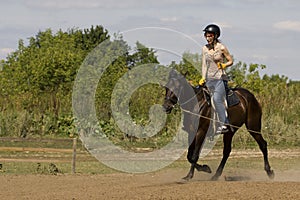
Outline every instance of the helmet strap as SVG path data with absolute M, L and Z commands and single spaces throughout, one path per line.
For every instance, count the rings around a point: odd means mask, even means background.
M 210 45 L 209 43 L 209 48 L 215 50 L 215 45 L 217 41 L 217 40 L 214 36 L 214 39 L 212 43 Z
M 210 44 L 208 44 L 209 49 L 213 49 L 214 51 L 214 43 Z

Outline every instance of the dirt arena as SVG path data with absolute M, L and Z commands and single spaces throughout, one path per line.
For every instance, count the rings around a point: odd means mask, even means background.
M 120 173 L 101 175 L 60 175 L 56 176 L 46 175 L 8 175 L 0 176 L 1 199 L 41 199 L 45 200 L 62 199 L 167 199 L 238 199 L 284 199 L 291 200 L 300 199 L 300 182 L 297 181 L 300 177 L 298 172 L 294 171 L 286 172 L 276 172 L 277 180 L 269 181 L 264 173 L 253 173 L 249 171 L 242 173 L 225 174 L 219 181 L 209 181 L 210 175 L 202 173 L 197 173 L 192 181 L 186 182 L 181 182 L 179 177 L 185 176 L 186 170 L 170 169 L 154 173 L 134 175 Z
M 40 199 L 44 200 L 65 199 L 73 200 L 81 199 L 85 200 L 90 199 L 160 199 L 226 199 L 230 200 L 251 199 L 262 199 L 267 200 L 271 199 L 292 200 L 300 199 L 300 182 L 299 151 L 295 152 L 284 152 L 276 151 L 271 154 L 276 156 L 270 159 L 273 168 L 275 172 L 275 179 L 270 181 L 263 169 L 262 158 L 257 151 L 257 155 L 235 151 L 232 155 L 227 164 L 222 175 L 218 181 L 210 181 L 212 174 L 207 174 L 203 172 L 195 172 L 194 178 L 188 182 L 184 182 L 181 178 L 185 176 L 188 171 L 188 165 L 176 167 L 168 167 L 157 172 L 142 174 L 129 174 L 116 172 L 105 174 L 86 174 L 78 173 L 74 175 L 70 174 L 46 175 L 31 174 L 25 175 L 4 174 L 0 175 L 0 199 L 10 200 L 11 199 Z M 214 172 L 221 157 L 213 157 L 204 162 L 210 165 Z
M 78 170 L 76 174 L 64 173 L 60 173 L 56 175 L 31 174 L 31 173 L 19 175 L 14 174 L 0 173 L 0 200 L 21 199 L 40 200 L 69 199 L 67 200 L 108 199 L 162 199 L 166 200 L 171 199 L 225 199 L 232 200 L 249 199 L 300 200 L 300 149 L 295 150 L 270 150 L 270 163 L 275 172 L 275 178 L 270 181 L 263 168 L 263 161 L 261 153 L 257 150 L 249 151 L 233 150 L 222 175 L 218 181 L 209 181 L 213 174 L 209 174 L 195 171 L 195 176 L 191 181 L 185 182 L 180 179 L 185 176 L 190 168 L 185 158 L 175 162 L 175 164 L 156 172 L 140 174 L 131 174 L 116 172 L 112 170 L 102 174 L 101 173 L 93 174 Z M 222 151 L 212 151 L 205 159 L 200 160 L 200 164 L 208 164 L 214 173 L 221 159 Z M 14 158 L 15 162 L 30 162 L 36 165 L 37 159 L 24 158 L 23 153 L 22 159 Z M 79 162 L 90 162 L 89 155 L 85 153 L 78 157 Z M 55 161 L 48 157 L 44 160 L 39 157 L 38 161 L 47 163 Z M 57 164 L 68 162 L 69 156 L 60 160 Z M 6 166 L 4 154 L 0 160 Z M 10 154 L 5 154 L 7 158 Z M 61 155 L 61 153 L 55 155 Z

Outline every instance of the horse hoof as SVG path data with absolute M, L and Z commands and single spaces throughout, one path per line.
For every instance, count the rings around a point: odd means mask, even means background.
M 208 173 L 212 173 L 211 168 L 207 165 L 203 165 L 203 171 Z
M 211 179 L 213 181 L 217 181 L 219 177 L 219 176 L 214 175 Z
M 178 184 L 184 184 L 190 181 L 188 180 L 186 180 L 185 177 L 175 182 Z
M 198 164 L 194 167 L 198 170 L 196 171 L 203 171 L 207 173 L 211 173 L 212 172 L 209 166 L 207 165 L 198 165 Z
M 267 170 L 267 174 L 270 179 L 274 179 L 275 175 L 274 171 L 273 170 L 269 170 L 268 172 Z
M 189 175 L 188 176 L 181 178 L 183 179 L 181 180 L 188 181 L 193 178 L 189 176 Z

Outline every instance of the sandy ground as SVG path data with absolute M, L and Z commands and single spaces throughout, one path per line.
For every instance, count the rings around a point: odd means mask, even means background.
M 211 174 L 206 174 L 198 171 L 192 181 L 184 182 L 179 179 L 186 174 L 187 170 L 179 169 L 167 169 L 158 172 L 145 174 L 132 174 L 118 173 L 102 175 L 47 175 L 4 175 L 0 176 L 0 199 L 41 199 L 45 200 L 62 199 L 167 199 L 258 199 L 285 199 L 289 200 L 296 199 L 300 199 L 300 175 L 299 171 L 292 171 L 276 172 L 276 178 L 270 181 L 264 171 L 256 172 L 253 170 L 239 170 L 235 172 L 228 172 L 223 174 L 219 181 L 210 181 Z
M 213 174 L 209 174 L 202 172 L 196 172 L 194 177 L 191 181 L 185 182 L 180 179 L 185 176 L 189 169 L 186 165 L 175 167 L 169 167 L 156 172 L 141 174 L 132 174 L 113 172 L 109 174 L 100 174 L 92 175 L 76 173 L 78 174 L 40 175 L 36 174 L 22 175 L 17 175 L 0 173 L 0 200 L 20 199 L 41 200 L 56 200 L 66 199 L 70 200 L 109 199 L 161 199 L 165 200 L 174 199 L 226 199 L 230 200 L 251 199 L 278 200 L 300 200 L 300 151 L 299 150 L 270 150 L 271 165 L 275 172 L 275 178 L 270 181 L 263 168 L 263 162 L 261 153 L 257 150 L 253 151 L 248 151 L 234 150 L 226 166 L 222 175 L 218 181 L 209 181 Z M 205 162 L 211 166 L 214 172 L 222 154 L 220 150 L 218 151 L 213 151 L 206 158 Z M 38 160 L 26 158 L 28 162 L 35 162 Z M 9 158 L 14 160 L 20 162 L 19 158 Z M 2 163 L 8 158 L 2 157 Z M 48 156 L 46 161 L 50 162 Z M 184 163 L 188 161 L 183 160 Z

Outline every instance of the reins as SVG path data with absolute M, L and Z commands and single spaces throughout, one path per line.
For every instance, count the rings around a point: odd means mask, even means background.
M 197 113 L 192 112 L 181 107 L 181 110 L 186 113 L 199 117 L 205 119 L 215 122 L 222 123 L 218 120 L 210 118 L 212 117 L 207 117 Z M 183 105 L 189 102 L 196 96 L 200 93 L 198 91 L 193 97 L 185 102 L 180 104 L 181 105 Z M 235 128 L 239 129 L 240 127 L 230 124 L 226 123 L 223 124 L 234 128 Z M 246 130 L 253 133 L 256 133 L 261 134 L 261 132 L 256 131 L 248 129 Z M 200 106 L 199 112 L 201 112 L 201 111 L 205 104 L 204 104 Z M 208 92 L 206 88 L 203 88 L 202 90 L 203 94 L 204 92 Z
M 181 108 L 182 111 L 189 114 L 205 119 L 216 122 L 221 123 L 219 120 L 213 119 L 209 117 L 204 116 L 197 113 L 192 112 L 188 110 Z M 234 128 L 235 128 L 239 129 L 240 127 L 230 124 L 226 123 L 223 124 Z M 253 133 L 256 133 L 261 134 L 261 132 L 256 131 L 248 129 L 246 130 Z
M 192 112 L 183 108 L 182 109 L 182 105 L 184 105 L 188 103 L 193 100 L 196 96 L 197 99 L 197 95 L 200 93 L 198 91 L 194 96 L 182 103 L 180 103 L 181 110 L 186 113 L 199 117 L 205 119 L 215 122 L 221 123 L 221 121 L 214 119 L 210 118 L 212 117 L 207 117 L 197 113 Z M 223 124 L 234 128 L 239 129 L 240 127 L 230 124 L 226 123 Z M 261 132 L 256 131 L 248 129 L 246 130 L 249 132 L 261 134 Z M 177 98 L 179 102 L 183 88 L 180 88 L 179 92 L 180 96 Z M 205 104 L 204 104 L 202 105 L 201 106 L 199 110 L 200 113 Z M 202 90 L 203 93 L 208 91 L 204 88 Z

